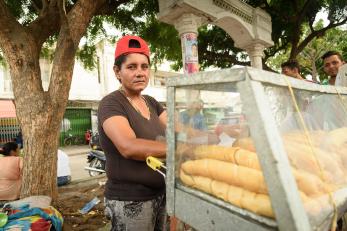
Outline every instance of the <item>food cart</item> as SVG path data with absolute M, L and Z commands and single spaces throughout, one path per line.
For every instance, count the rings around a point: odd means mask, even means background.
M 347 208 L 347 170 L 347 136 L 342 134 L 347 134 L 347 89 L 333 86 L 324 86 L 249 67 L 204 72 L 167 79 L 167 107 L 168 115 L 167 138 L 167 208 L 169 215 L 174 216 L 198 230 L 328 230 L 344 212 Z M 234 115 L 239 114 L 243 118 L 238 126 L 226 124 L 224 129 L 213 130 L 213 126 L 207 131 L 197 131 L 188 124 L 182 126 L 179 121 L 179 111 L 175 105 L 185 103 L 189 106 L 197 97 L 204 102 L 204 107 L 218 105 Z M 227 115 L 221 114 L 219 120 Z

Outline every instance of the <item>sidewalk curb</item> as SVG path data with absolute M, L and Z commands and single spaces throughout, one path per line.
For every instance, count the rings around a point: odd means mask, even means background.
M 103 175 L 97 176 L 86 178 L 74 180 L 72 180 L 69 184 L 59 187 L 61 189 L 66 189 L 71 188 L 77 185 L 82 185 L 80 186 L 91 184 L 96 184 L 100 181 L 106 181 L 106 179 L 107 179 L 105 174 L 101 174 Z
M 87 155 L 89 151 L 85 152 L 81 152 L 71 153 L 67 153 L 68 156 L 74 156 L 83 155 Z

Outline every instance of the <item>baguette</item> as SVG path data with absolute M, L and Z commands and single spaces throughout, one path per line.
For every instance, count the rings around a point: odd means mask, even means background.
M 186 174 L 181 168 L 180 174 L 180 178 L 185 185 L 192 187 L 207 193 L 215 196 L 240 208 L 246 209 L 260 215 L 272 218 L 275 218 L 275 216 L 271 206 L 271 202 L 269 196 L 266 194 L 258 194 L 244 189 L 236 186 L 231 185 L 205 177 L 199 176 L 193 176 Z M 308 197 L 303 193 L 299 191 L 301 199 L 308 214 L 315 216 L 321 213 L 323 206 L 325 209 L 328 205 L 320 200 Z
M 257 194 L 235 186 L 229 185 L 223 182 L 216 181 L 206 177 L 198 176 L 193 176 L 187 175 L 181 168 L 180 174 L 180 178 L 184 184 L 191 187 L 196 188 L 205 192 L 213 195 L 238 207 L 246 209 L 258 214 L 269 217 L 274 218 L 274 215 L 268 195 L 261 194 Z
M 190 175 L 194 175 L 206 177 L 232 185 L 240 187 L 256 193 L 267 193 L 267 189 L 262 172 L 258 170 L 236 165 L 232 163 L 217 160 L 209 159 L 202 159 L 200 160 L 188 161 L 184 162 L 181 166 L 184 172 Z
M 299 171 L 295 169 L 292 169 L 293 175 L 295 178 L 298 187 L 300 191 L 304 192 L 307 196 L 315 197 L 329 192 L 330 187 L 326 184 L 318 177 L 315 175 L 308 173 L 304 171 Z
M 256 152 L 255 146 L 253 142 L 252 138 L 249 137 L 245 138 L 238 139 L 233 143 L 233 147 L 238 147 L 252 152 Z
M 342 163 L 335 159 L 331 157 L 328 153 L 324 152 L 317 148 L 313 148 L 314 153 L 313 155 L 312 150 L 308 145 L 297 144 L 293 145 L 291 144 L 285 143 L 285 147 L 288 154 L 288 157 L 290 161 L 297 169 L 312 173 L 319 177 L 321 177 L 320 169 L 318 163 L 321 167 L 328 183 L 335 184 L 339 184 L 344 178 L 344 173 L 342 170 Z
M 260 170 L 262 170 L 261 169 L 256 152 L 253 152 L 243 149 L 236 147 L 225 147 L 217 145 L 202 145 L 195 148 L 194 153 L 195 159 L 202 159 L 206 158 L 224 161 L 231 162 L 235 164 L 255 169 Z

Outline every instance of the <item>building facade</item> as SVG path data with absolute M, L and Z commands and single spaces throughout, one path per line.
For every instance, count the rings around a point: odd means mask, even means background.
M 64 142 L 70 137 L 80 137 L 75 139 L 77 145 L 77 141 L 84 140 L 84 133 L 88 130 L 97 131 L 97 113 L 98 103 L 104 96 L 120 87 L 120 84 L 116 78 L 113 71 L 114 55 L 114 46 L 105 40 L 101 40 L 97 45 L 97 68 L 91 71 L 85 69 L 80 61 L 76 59 L 69 96 L 68 104 L 61 127 L 61 144 L 64 145 Z M 19 127 L 15 117 L 15 108 L 13 102 L 14 98 L 10 74 L 7 67 L 0 66 L 0 144 L 12 140 L 19 131 Z M 143 93 L 154 97 L 160 102 L 165 104 L 166 97 L 165 78 L 176 75 L 179 73 L 156 70 L 158 71 L 151 70 L 151 75 L 149 85 Z M 40 63 L 43 90 L 48 90 L 52 65 L 50 61 L 46 59 L 41 59 Z

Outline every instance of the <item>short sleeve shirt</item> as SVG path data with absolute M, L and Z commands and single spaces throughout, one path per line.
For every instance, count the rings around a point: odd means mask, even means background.
M 123 157 L 117 148 L 107 136 L 104 131 L 102 125 L 109 118 L 115 116 L 122 116 L 127 119 L 137 138 L 155 140 L 160 136 L 165 136 L 165 129 L 161 126 L 159 118 L 160 114 L 164 111 L 163 107 L 152 97 L 145 95 L 144 97 L 150 111 L 150 119 L 148 120 L 141 115 L 131 104 L 121 92 L 117 90 L 104 97 L 99 104 L 98 115 L 98 126 L 101 146 L 105 153 L 106 157 L 106 173 L 108 179 L 105 188 L 105 197 L 112 200 L 135 201 L 142 201 L 152 199 L 165 192 L 165 182 L 162 176 L 158 173 L 154 171 L 146 165 L 145 161 L 134 160 Z

